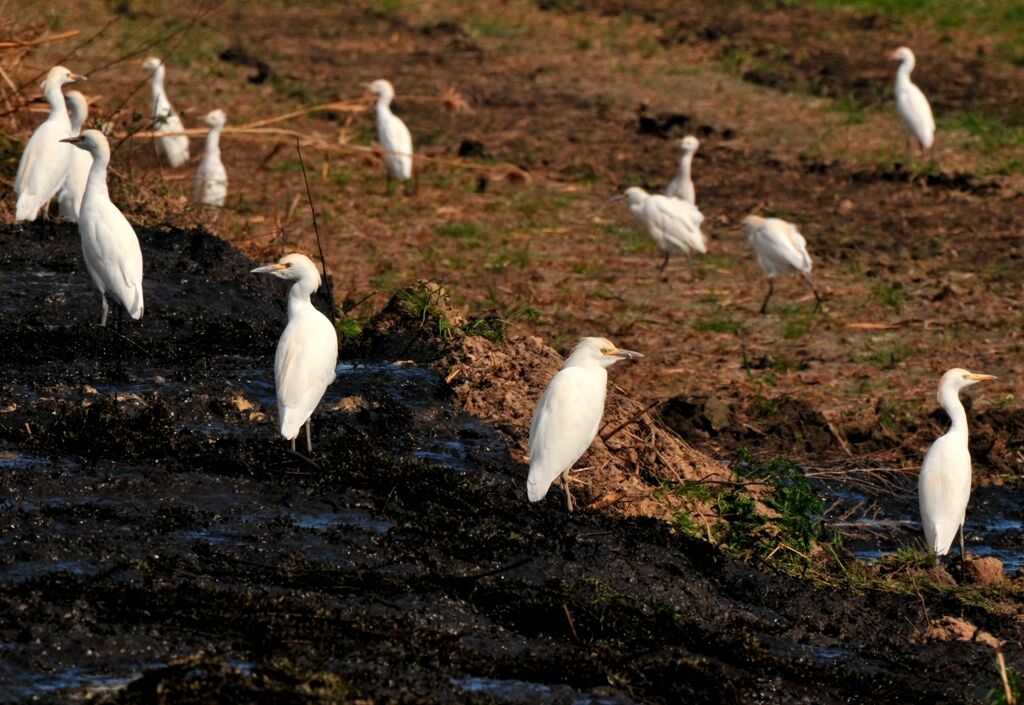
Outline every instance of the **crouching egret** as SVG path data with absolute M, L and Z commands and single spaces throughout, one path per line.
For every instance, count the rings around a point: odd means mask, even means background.
M 41 86 L 50 107 L 50 112 L 46 120 L 33 132 L 21 156 L 15 178 L 14 190 L 17 196 L 15 221 L 34 221 L 43 207 L 57 194 L 64 181 L 74 148 L 60 142 L 72 135 L 71 123 L 62 90 L 63 85 L 85 80 L 84 76 L 76 75 L 63 66 L 53 66 Z
M 152 72 L 152 110 L 154 130 L 158 132 L 173 133 L 180 133 L 184 131 L 183 123 L 167 97 L 164 84 L 166 70 L 163 61 L 156 57 L 148 57 L 143 64 L 143 68 Z M 186 163 L 189 157 L 189 138 L 183 134 L 167 134 L 156 137 L 156 150 L 169 164 L 172 168 L 177 168 Z
M 707 250 L 706 237 L 700 228 L 705 218 L 696 207 L 687 201 L 660 195 L 652 195 L 639 187 L 630 187 L 623 193 L 629 202 L 630 211 L 645 227 L 654 241 L 664 254 L 664 259 L 658 274 L 662 275 L 673 252 L 683 252 L 692 266 L 690 250 L 705 254 Z
M 195 200 L 201 204 L 222 207 L 225 203 L 228 182 L 226 171 L 220 157 L 219 138 L 226 121 L 226 116 L 223 110 L 215 109 L 200 119 L 211 128 L 206 138 L 203 157 L 195 175 L 194 192 Z
M 62 216 L 69 222 L 77 222 L 83 196 L 92 162 L 92 157 L 88 151 L 71 148 L 72 153 L 64 182 L 58 194 L 58 202 Z M 71 128 L 71 136 L 78 136 L 88 115 L 88 101 L 79 91 L 67 91 L 65 101 L 70 114 Z
M 617 348 L 606 338 L 587 337 L 582 339 L 569 356 L 561 370 L 555 375 L 537 404 L 532 420 L 529 438 L 529 455 L 530 465 L 527 483 L 527 495 L 530 502 L 537 502 L 545 497 L 553 481 L 561 476 L 568 511 L 573 511 L 573 503 L 568 483 L 568 474 L 571 468 L 589 447 L 596 435 L 603 415 L 608 377 L 606 368 L 621 360 L 644 357 L 639 353 Z
M 379 141 L 384 151 L 384 159 L 387 169 L 387 192 L 391 194 L 391 178 L 393 177 L 400 182 L 408 182 L 413 177 L 413 145 L 410 131 L 402 120 L 393 113 L 390 106 L 395 94 L 392 84 L 383 78 L 363 85 L 368 90 L 378 96 L 376 107 L 376 119 Z M 406 183 L 406 194 L 410 192 Z
M 933 143 L 935 124 L 929 102 L 920 89 L 910 80 L 910 75 L 915 65 L 914 53 L 908 47 L 902 47 L 891 53 L 891 58 L 902 62 L 897 70 L 894 93 L 897 111 L 911 139 L 916 139 L 923 151 L 931 147 Z
M 99 130 L 89 129 L 76 136 L 62 140 L 90 153 L 92 162 L 79 213 L 78 224 L 86 266 L 101 295 L 103 308 L 100 326 L 106 326 L 109 308 L 106 296 L 110 294 L 127 310 L 132 319 L 139 320 L 143 314 L 143 259 L 138 239 L 132 227 L 122 213 L 110 200 L 107 184 L 107 169 L 110 159 L 110 148 L 106 137 Z
M 806 247 L 806 241 L 793 224 L 776 218 L 764 218 L 754 215 L 748 215 L 743 221 L 748 241 L 754 249 L 759 263 L 769 280 L 769 289 L 759 311 L 764 314 L 774 289 L 774 280 L 776 276 L 794 273 L 800 273 L 810 287 L 816 299 L 816 310 L 823 300 L 817 291 L 810 277 L 812 263 Z
M 696 136 L 688 135 L 681 140 L 682 154 L 677 174 L 675 178 L 666 189 L 665 195 L 683 200 L 695 206 L 696 205 L 695 188 L 691 177 L 692 163 L 695 153 L 699 149 L 700 143 Z
M 291 442 L 291 449 L 295 451 L 296 439 L 301 428 L 305 424 L 308 453 L 312 451 L 310 418 L 328 387 L 335 380 L 338 351 L 337 333 L 332 322 L 312 305 L 310 297 L 319 287 L 321 282 L 319 270 L 306 255 L 294 253 L 285 256 L 277 263 L 252 269 L 252 273 L 268 273 L 282 279 L 295 281 L 290 290 L 288 304 L 288 322 L 277 346 L 274 369 L 280 428 L 281 435 Z
M 950 430 L 935 441 L 925 455 L 919 477 L 919 504 L 922 523 L 928 548 L 939 556 L 948 554 L 954 538 L 959 533 L 961 564 L 964 558 L 963 526 L 971 489 L 972 476 L 966 413 L 959 397 L 960 390 L 981 381 L 996 379 L 992 375 L 971 373 L 959 367 L 947 371 L 941 379 L 938 389 L 938 402 L 950 417 L 951 423 Z

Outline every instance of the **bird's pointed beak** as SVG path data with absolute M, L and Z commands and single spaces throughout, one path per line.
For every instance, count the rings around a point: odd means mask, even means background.
M 74 136 L 62 139 L 58 141 L 73 144 L 81 143 L 84 139 L 84 137 L 80 135 Z
M 72 82 L 84 82 L 88 81 L 87 77 L 83 75 L 77 74 L 71 74 L 70 78 Z
M 976 382 L 992 380 L 997 380 L 998 378 L 992 375 L 979 373 L 968 373 L 965 378 Z
M 608 354 L 622 360 L 637 359 L 642 358 L 645 356 L 638 352 L 622 349 L 617 349 L 608 353 Z
M 251 273 L 271 273 L 282 270 L 287 268 L 287 266 L 279 263 L 275 263 L 268 265 L 262 266 L 251 270 Z

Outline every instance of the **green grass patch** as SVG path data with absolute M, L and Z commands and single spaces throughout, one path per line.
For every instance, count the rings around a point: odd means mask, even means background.
M 491 233 L 482 225 L 474 223 L 456 221 L 440 225 L 434 229 L 440 235 L 454 239 L 469 247 L 480 247 L 491 242 Z
M 725 312 L 720 310 L 710 317 L 699 318 L 691 324 L 691 328 L 697 332 L 710 332 L 737 335 L 745 331 L 745 325 L 740 321 L 734 319 Z

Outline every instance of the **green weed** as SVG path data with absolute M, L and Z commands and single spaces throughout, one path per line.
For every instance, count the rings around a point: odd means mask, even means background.
M 744 331 L 745 327 L 743 323 L 730 317 L 723 311 L 718 311 L 713 316 L 698 319 L 691 324 L 691 328 L 697 332 L 709 332 L 738 335 Z
M 877 302 L 884 306 L 890 307 L 898 310 L 903 303 L 904 297 L 901 284 L 890 280 L 884 280 L 875 283 L 872 287 L 872 295 Z

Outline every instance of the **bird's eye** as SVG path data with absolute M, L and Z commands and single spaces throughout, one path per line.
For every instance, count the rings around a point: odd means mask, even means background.
M 612 350 L 611 348 L 601 348 L 601 353 L 606 355 L 611 354 Z
M 966 373 L 962 375 L 963 379 L 968 379 L 969 377 L 970 376 Z

